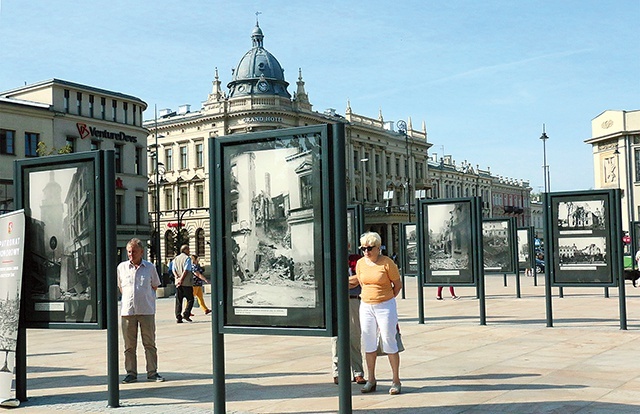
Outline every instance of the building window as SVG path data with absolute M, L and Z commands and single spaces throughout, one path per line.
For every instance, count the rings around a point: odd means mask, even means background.
M 301 205 L 303 207 L 310 207 L 313 205 L 312 194 L 313 184 L 312 175 L 308 174 L 300 177 L 300 183 Z
M 132 124 L 135 125 L 136 125 L 137 119 L 136 121 L 137 107 L 134 103 L 133 105 L 132 118 Z
M 101 119 L 105 120 L 106 118 L 106 98 L 102 97 L 101 96 L 100 103 L 101 101 L 100 105 Z
M 172 148 L 169 148 L 165 150 L 165 170 L 167 171 L 171 171 L 173 170 L 172 165 Z
M 128 122 L 128 103 L 126 102 L 123 103 L 123 107 L 124 119 L 123 121 L 126 125 Z
M 167 189 L 166 191 L 165 189 L 165 210 L 173 210 L 173 194 L 171 189 Z
M 230 212 L 231 223 L 235 223 L 234 224 L 238 223 L 238 217 L 239 219 L 238 212 L 238 204 L 236 199 L 235 201 L 231 201 L 231 205 Z
M 640 149 L 636 149 L 634 150 L 635 162 L 635 181 L 638 182 L 640 181 Z
M 89 95 L 89 117 L 93 118 L 94 116 L 94 95 Z
M 122 163 L 123 146 L 121 145 L 116 145 L 114 146 L 115 154 L 114 156 L 115 160 L 115 167 L 116 173 L 122 173 L 122 167 L 123 161 Z
M 189 208 L 189 196 L 188 189 L 185 185 L 185 187 L 180 187 L 180 198 L 179 207 L 180 209 L 184 209 Z
M 64 107 L 64 111 L 65 113 L 69 113 L 69 102 L 70 94 L 69 90 L 65 89 L 64 92 L 64 104 L 63 102 Z
M 76 139 L 73 137 L 69 137 L 69 135 L 66 139 L 66 143 L 65 146 L 69 151 L 71 153 L 75 152 L 75 145 Z
M 195 235 L 196 241 L 196 255 L 200 257 L 206 256 L 205 255 L 205 234 L 203 229 L 199 227 L 196 231 Z
M 143 197 L 141 196 L 136 196 L 136 224 L 138 225 L 143 224 Z
M 164 238 L 165 238 L 165 258 L 172 258 L 175 254 L 174 246 L 175 244 L 175 235 L 174 231 L 170 230 L 166 230 Z
M 112 100 L 112 121 L 116 122 L 117 120 L 117 102 L 116 100 Z
M 100 142 L 98 141 L 92 140 L 91 143 L 91 148 L 90 146 L 91 151 L 99 150 L 100 148 Z
M 380 158 L 379 154 L 376 154 L 374 157 L 374 165 L 376 173 L 379 173 L 380 171 Z
M 140 175 L 142 174 L 142 167 L 141 169 L 143 159 L 142 156 L 142 148 L 136 146 L 135 151 L 135 158 L 134 169 L 135 174 Z
M 39 139 L 39 134 L 27 132 L 25 132 L 25 157 L 37 157 L 37 147 Z
M 10 130 L 0 129 L 0 153 L 3 154 L 11 154 L 11 155 L 15 154 L 15 150 L 14 146 L 15 142 L 15 131 Z
M 122 219 L 123 203 L 123 196 L 121 195 L 116 195 L 115 212 L 116 224 L 121 224 L 123 223 Z
M 354 150 L 353 158 L 354 170 L 354 171 L 358 171 L 360 168 L 359 163 L 360 165 L 360 158 L 358 155 L 358 154 L 357 150 Z
M 390 175 L 391 171 L 391 165 L 390 167 L 391 160 L 390 156 L 387 156 L 385 162 L 385 173 L 388 175 Z
M 196 185 L 196 207 L 201 208 L 199 207 L 204 207 L 204 186 L 202 185 Z
M 187 146 L 181 146 L 180 149 L 180 169 L 187 169 L 188 167 L 187 148 Z
M 82 115 L 82 94 L 81 92 L 77 92 L 77 103 L 76 101 L 77 113 L 78 115 Z
M 400 176 L 400 159 L 398 158 L 396 158 L 396 171 L 395 175 L 398 176 Z
M 196 144 L 196 167 L 201 167 L 204 165 L 203 148 L 203 144 Z

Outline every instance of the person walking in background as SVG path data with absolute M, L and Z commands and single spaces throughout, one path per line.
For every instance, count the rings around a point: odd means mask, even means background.
M 460 297 L 455 295 L 454 287 L 453 286 L 449 286 L 449 291 L 453 300 L 457 300 L 461 298 Z M 443 300 L 442 294 L 443 286 L 438 286 L 437 291 L 437 295 L 436 299 L 439 300 Z
M 117 268 L 117 284 L 122 296 L 121 301 L 121 325 L 124 342 L 125 367 L 126 373 L 123 383 L 132 383 L 137 381 L 137 359 L 136 350 L 137 346 L 138 326 L 140 329 L 141 337 L 145 353 L 147 377 L 149 381 L 163 382 L 164 378 L 157 373 L 157 350 L 155 341 L 156 290 L 161 283 L 155 267 L 152 263 L 142 259 L 143 251 L 142 241 L 134 237 L 127 244 L 126 249 L 129 260 L 119 264 Z
M 199 257 L 193 253 L 191 256 L 193 279 L 193 294 L 195 298 L 196 298 L 201 309 L 203 309 L 205 315 L 209 315 L 211 313 L 211 309 L 208 308 L 204 300 L 203 293 L 203 285 L 210 282 L 202 275 L 203 269 L 199 264 Z
M 360 238 L 361 250 L 364 256 L 356 263 L 356 275 L 350 278 L 350 288 L 358 284 L 362 287 L 361 295 L 360 318 L 362 333 L 362 338 L 365 350 L 368 379 L 361 392 L 366 393 L 375 392 L 377 385 L 375 371 L 376 364 L 379 332 L 382 344 L 382 350 L 387 354 L 392 371 L 393 379 L 389 394 L 394 395 L 401 393 L 401 384 L 399 374 L 400 360 L 396 335 L 398 324 L 398 317 L 397 306 L 395 298 L 402 288 L 402 284 L 398 268 L 392 259 L 380 253 L 381 239 L 380 234 L 373 232 L 366 232 Z
M 173 261 L 173 271 L 175 279 L 176 292 L 175 309 L 175 315 L 177 323 L 183 323 L 183 319 L 189 322 L 193 322 L 190 317 L 194 303 L 193 288 L 193 277 L 191 269 L 192 267 L 191 259 L 189 255 L 189 245 L 183 245 L 180 250 L 181 254 L 176 257 Z M 182 308 L 184 299 L 188 300 L 183 313 Z
M 350 362 L 352 373 L 352 380 L 358 384 L 365 384 L 361 346 L 361 332 L 359 314 L 361 286 L 357 285 L 349 290 L 349 306 L 350 334 L 349 338 L 350 346 Z M 338 345 L 337 337 L 332 337 L 332 371 L 334 384 L 338 384 Z M 363 256 L 356 254 L 350 254 L 348 257 L 348 269 L 350 277 L 354 275 L 357 261 Z

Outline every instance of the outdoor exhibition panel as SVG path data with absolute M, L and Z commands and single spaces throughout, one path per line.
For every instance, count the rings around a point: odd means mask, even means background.
M 535 269 L 535 257 L 534 234 L 534 227 L 517 228 L 517 241 L 518 271 L 523 271 L 527 269 Z
M 212 181 L 212 256 L 217 275 L 218 321 L 220 332 L 328 336 L 334 335 L 336 273 L 343 272 L 347 278 L 346 248 L 347 232 L 347 214 L 344 179 L 335 180 L 336 170 L 343 178 L 344 153 L 336 144 L 342 137 L 344 127 L 340 124 L 285 129 L 245 134 L 235 134 L 210 140 Z M 353 220 L 359 219 L 354 213 Z
M 483 239 L 484 269 L 485 274 L 497 273 L 501 274 L 510 273 L 515 273 L 517 269 L 516 227 L 514 218 L 508 218 L 506 219 L 483 219 L 482 226 Z
M 24 209 L 26 218 L 26 238 L 23 292 L 23 318 L 27 328 L 106 328 L 106 287 L 107 277 L 115 279 L 115 246 L 106 241 L 115 239 L 115 223 L 111 221 L 113 209 L 106 206 L 114 204 L 115 176 L 113 169 L 113 151 L 91 151 L 80 153 L 26 159 L 15 161 L 16 207 Z
M 419 205 L 417 229 L 418 233 L 418 265 L 423 278 L 422 282 L 424 286 L 449 286 L 453 285 L 470 286 L 476 286 L 481 277 L 482 267 L 482 248 L 481 240 L 482 230 L 481 205 L 478 197 L 471 198 L 428 200 L 420 200 Z
M 595 190 L 589 191 L 546 194 L 545 206 L 546 232 L 550 235 L 546 238 L 546 267 L 550 273 L 551 286 L 592 286 L 613 287 L 618 286 L 620 273 L 623 271 L 620 190 Z
M 403 276 L 416 276 L 418 273 L 418 264 L 417 227 L 416 223 L 401 223 L 400 232 L 400 264 Z

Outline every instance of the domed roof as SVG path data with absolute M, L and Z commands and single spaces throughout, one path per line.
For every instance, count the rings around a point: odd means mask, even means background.
M 253 30 L 251 35 L 253 46 L 240 60 L 233 73 L 232 80 L 228 85 L 229 91 L 229 97 L 248 95 L 255 93 L 268 94 L 273 94 L 290 98 L 290 95 L 287 90 L 288 84 L 285 80 L 284 75 L 284 71 L 276 58 L 263 47 L 263 33 L 257 22 Z

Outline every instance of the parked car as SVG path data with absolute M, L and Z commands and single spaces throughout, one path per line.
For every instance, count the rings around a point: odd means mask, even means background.
M 535 261 L 536 269 L 536 273 L 540 274 L 544 274 L 545 272 L 545 262 L 537 257 L 536 257 Z

